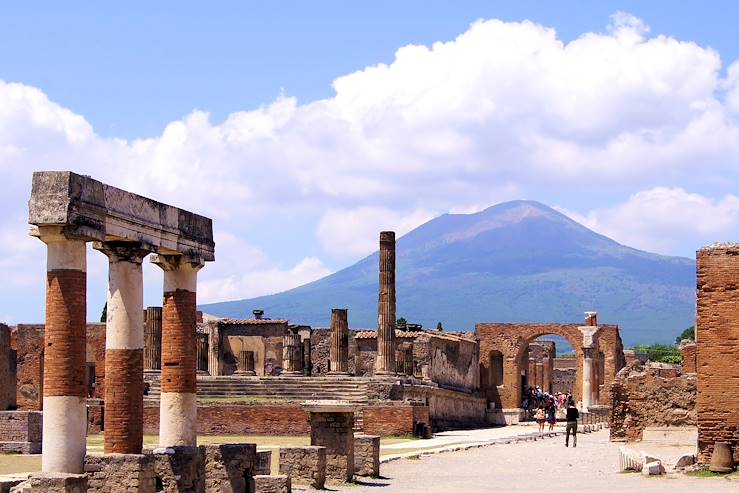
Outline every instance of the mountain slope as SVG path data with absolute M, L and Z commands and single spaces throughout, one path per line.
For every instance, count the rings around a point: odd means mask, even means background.
M 426 223 L 400 238 L 397 243 L 397 314 L 431 328 L 440 320 L 448 330 L 473 330 L 475 322 L 568 322 L 582 320 L 584 310 L 598 310 L 601 322 L 620 324 L 625 344 L 673 341 L 676 335 L 694 322 L 695 265 L 692 259 L 656 255 L 627 247 L 594 232 L 545 205 L 530 201 L 514 201 L 497 205 L 475 214 L 445 214 Z M 319 326 L 328 326 L 331 307 L 348 307 L 351 327 L 375 327 L 377 318 L 378 256 L 376 252 L 357 263 L 322 279 L 285 292 L 253 299 L 203 305 L 202 310 L 216 315 L 245 318 L 256 308 L 264 309 L 267 315 Z

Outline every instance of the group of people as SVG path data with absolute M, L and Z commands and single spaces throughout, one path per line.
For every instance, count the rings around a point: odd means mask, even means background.
M 538 425 L 539 433 L 542 434 L 546 425 L 549 424 L 549 431 L 553 431 L 554 427 L 556 423 L 558 414 L 564 416 L 567 422 L 566 429 L 566 446 L 569 446 L 569 439 L 571 432 L 573 436 L 573 446 L 576 447 L 577 441 L 577 421 L 579 418 L 579 412 L 576 407 L 571 393 L 557 392 L 553 394 L 543 391 L 539 386 L 526 388 L 523 397 L 523 406 L 528 416 L 534 419 Z

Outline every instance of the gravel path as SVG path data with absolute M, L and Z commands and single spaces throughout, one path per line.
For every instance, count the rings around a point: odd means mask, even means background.
M 562 437 L 517 444 L 496 445 L 465 451 L 440 454 L 417 460 L 400 460 L 382 465 L 381 472 L 387 479 L 369 480 L 338 490 L 347 492 L 466 493 L 494 491 L 530 493 L 534 491 L 558 492 L 679 493 L 728 492 L 739 493 L 739 481 L 720 478 L 691 478 L 677 473 L 659 477 L 645 477 L 637 473 L 618 473 L 618 445 L 608 442 L 608 432 L 604 431 L 579 435 L 578 448 L 565 448 Z

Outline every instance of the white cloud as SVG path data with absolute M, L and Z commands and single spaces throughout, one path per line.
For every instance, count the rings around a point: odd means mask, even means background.
M 335 260 L 372 252 L 379 229 L 409 230 L 437 211 L 481 209 L 500 198 L 525 197 L 533 190 L 555 190 L 568 197 L 582 190 L 606 189 L 622 196 L 636 190 L 687 187 L 699 182 L 736 186 L 739 168 L 739 129 L 734 115 L 739 111 L 739 69 L 735 62 L 721 80 L 721 59 L 714 50 L 661 35 L 649 37 L 648 25 L 627 13 L 613 15 L 607 34 L 586 33 L 566 45 L 552 29 L 530 22 L 477 21 L 454 40 L 399 48 L 391 64 L 378 64 L 336 78 L 334 97 L 301 105 L 287 94 L 260 108 L 234 112 L 222 122 L 211 122 L 208 113 L 199 110 L 168 124 L 161 135 L 132 141 L 100 138 L 84 117 L 48 99 L 39 88 L 0 81 L 0 167 L 7 192 L 0 197 L 0 230 L 16 235 L 22 231 L 32 169 L 71 169 L 102 181 L 213 217 L 217 232 L 250 239 L 246 247 L 263 260 L 253 265 L 238 264 L 240 252 L 218 243 L 218 261 L 229 266 L 228 273 L 209 266 L 202 275 L 205 296 L 247 296 L 285 287 L 328 271 L 315 257 L 315 248 L 289 262 L 272 253 L 262 237 L 250 238 L 246 224 L 270 218 L 269 234 L 294 242 L 284 223 L 303 223 L 318 236 L 302 240 L 322 247 Z M 0 246 L 0 257 L 20 286 L 30 256 L 41 262 L 42 253 L 24 254 L 6 243 Z M 17 296 L 27 299 L 41 294 L 20 289 Z
M 739 196 L 729 194 L 718 200 L 695 193 L 690 193 L 681 188 L 670 188 L 658 187 L 633 194 L 626 202 L 613 207 L 592 211 L 584 215 L 564 209 L 559 210 L 594 230 L 627 245 L 651 251 L 692 256 L 691 252 L 705 245 L 720 241 L 739 241 Z
M 416 210 L 407 215 L 403 215 L 395 211 L 381 207 L 361 207 L 353 210 L 328 210 L 322 217 L 317 229 L 318 238 L 325 250 L 337 256 L 348 256 L 353 257 L 367 255 L 378 249 L 379 231 L 390 230 L 395 231 L 397 238 L 431 219 L 437 215 L 427 210 Z

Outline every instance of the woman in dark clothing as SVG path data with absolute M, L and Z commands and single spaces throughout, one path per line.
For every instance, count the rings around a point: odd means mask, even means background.
M 577 443 L 577 421 L 579 418 L 579 412 L 575 406 L 574 400 L 570 400 L 568 406 L 566 414 L 566 440 L 565 445 L 568 446 L 570 433 L 572 432 L 573 436 L 573 447 L 576 447 Z

